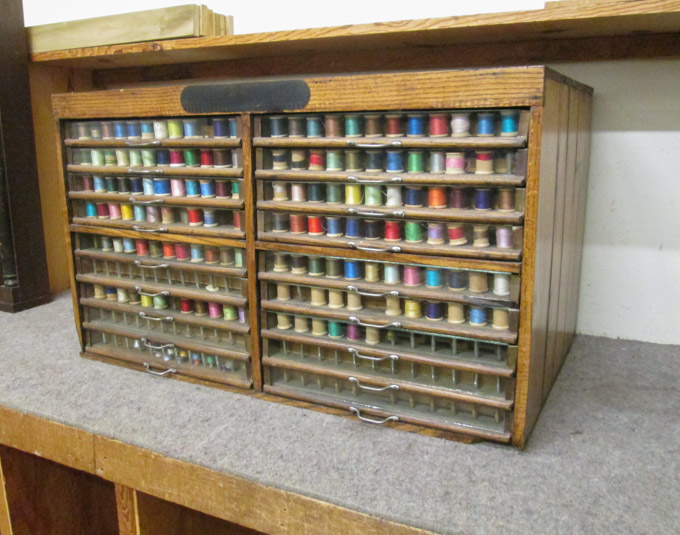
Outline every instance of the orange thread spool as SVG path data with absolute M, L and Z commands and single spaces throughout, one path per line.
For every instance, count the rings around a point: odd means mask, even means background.
M 428 190 L 428 206 L 431 208 L 446 208 L 447 206 L 446 194 L 445 187 L 439 186 L 430 186 Z

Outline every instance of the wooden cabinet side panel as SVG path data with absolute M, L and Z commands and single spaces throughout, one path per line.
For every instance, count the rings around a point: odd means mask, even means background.
M 137 491 L 131 488 L 121 485 L 115 484 L 116 505 L 119 535 L 141 535 L 139 516 Z
M 13 535 L 13 532 L 11 524 L 11 519 L 8 502 L 3 467 L 3 460 L 0 454 L 0 535 Z

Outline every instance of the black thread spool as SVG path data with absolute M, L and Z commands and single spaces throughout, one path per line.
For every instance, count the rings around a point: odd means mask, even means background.
M 289 214 L 283 213 L 272 213 L 272 231 L 277 233 L 290 232 L 290 219 Z
M 383 222 L 378 220 L 364 220 L 364 232 L 366 240 L 378 240 L 383 238 L 384 228 Z
M 291 255 L 291 272 L 297 274 L 302 274 L 307 273 L 307 257 L 299 255 Z

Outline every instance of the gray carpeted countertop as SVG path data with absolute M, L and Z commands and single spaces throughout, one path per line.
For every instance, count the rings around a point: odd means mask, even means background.
M 589 337 L 578 337 L 525 451 L 488 443 L 469 445 L 383 428 L 178 381 L 165 380 L 131 370 L 81 359 L 71 312 L 70 295 L 62 294 L 51 304 L 14 315 L 0 313 L 0 404 L 52 419 L 184 460 L 402 523 L 446 533 L 678 533 L 680 529 L 680 347 Z

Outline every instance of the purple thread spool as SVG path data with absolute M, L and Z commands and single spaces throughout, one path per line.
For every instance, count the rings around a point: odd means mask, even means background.
M 348 324 L 347 327 L 347 339 L 352 340 L 358 341 L 361 340 L 361 328 L 357 325 L 352 324 Z
M 439 321 L 443 319 L 444 315 L 444 308 L 443 303 L 439 302 L 425 302 L 425 315 L 427 320 L 434 321 Z
M 492 207 L 492 193 L 490 188 L 476 188 L 474 194 L 474 208 L 477 210 L 490 210 Z
M 466 193 L 465 188 L 459 187 L 451 187 L 449 194 L 449 205 L 451 208 L 462 209 L 466 209 Z
M 440 245 L 444 244 L 445 229 L 445 225 L 440 223 L 428 223 L 427 244 Z
M 513 244 L 513 236 L 512 227 L 508 226 L 497 226 L 496 229 L 496 246 L 499 248 L 512 248 Z

